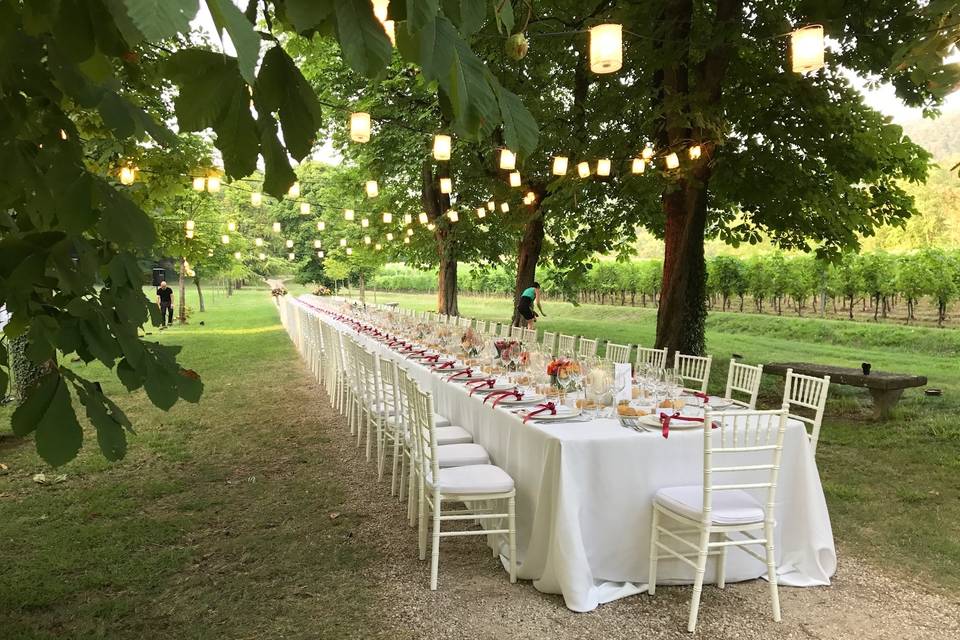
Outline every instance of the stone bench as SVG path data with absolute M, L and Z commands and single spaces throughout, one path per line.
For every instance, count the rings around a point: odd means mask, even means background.
M 927 378 L 923 376 L 873 371 L 869 374 L 864 374 L 861 369 L 809 363 L 793 362 L 795 363 L 773 363 L 764 365 L 763 372 L 779 376 L 785 376 L 788 368 L 799 374 L 818 377 L 829 375 L 831 384 L 837 384 L 865 388 L 869 389 L 872 397 L 875 417 L 881 419 L 888 418 L 892 409 L 898 402 L 904 389 L 927 385 Z

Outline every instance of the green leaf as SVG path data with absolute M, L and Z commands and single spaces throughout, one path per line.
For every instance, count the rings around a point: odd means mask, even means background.
M 106 92 L 99 105 L 98 110 L 105 125 L 110 128 L 117 138 L 122 139 L 132 136 L 136 130 L 135 123 L 129 109 L 129 105 L 125 99 L 113 92 Z
M 158 41 L 167 39 L 179 33 L 187 33 L 189 29 L 189 23 L 197 13 L 199 6 L 197 0 L 124 0 L 130 19 L 140 32 L 150 41 Z
M 133 47 L 142 42 L 144 36 L 131 20 L 124 4 L 124 0 L 104 0 L 104 3 L 112 16 L 115 24 L 121 33 L 128 46 Z
M 203 391 L 204 386 L 199 376 L 193 370 L 180 369 L 177 380 L 178 392 L 181 398 L 189 402 L 195 403 L 199 401 Z
M 22 437 L 34 431 L 37 427 L 50 404 L 57 390 L 60 379 L 59 373 L 55 371 L 42 376 L 28 391 L 25 400 L 16 408 L 11 418 L 11 426 L 14 434 Z
M 228 109 L 237 92 L 243 85 L 235 59 L 210 51 L 195 49 L 185 49 L 175 53 L 166 61 L 166 71 L 178 86 L 180 90 L 175 103 L 175 110 L 178 123 L 183 130 L 200 131 L 214 126 Z
M 258 128 L 260 132 L 261 151 L 263 156 L 265 168 L 263 186 L 264 192 L 277 198 L 282 198 L 290 187 L 296 180 L 296 175 L 290 165 L 286 152 L 277 137 L 275 122 L 265 114 L 260 114 L 258 121 Z
M 434 22 L 439 10 L 439 0 L 406 0 L 407 4 L 407 28 L 410 33 L 418 31 L 425 26 Z
M 260 46 L 260 37 L 254 30 L 252 25 L 232 0 L 205 0 L 209 9 L 219 35 L 224 29 L 229 34 L 237 53 L 240 73 L 247 83 L 253 85 L 255 81 L 254 71 L 259 58 Z
M 507 147 L 516 151 L 524 158 L 529 156 L 537 147 L 539 136 L 538 126 L 534 118 L 518 96 L 499 85 L 497 81 L 493 79 L 497 92 L 497 97 L 504 130 L 504 141 Z
M 119 363 L 116 370 L 117 376 L 121 382 L 128 391 L 134 391 L 142 386 L 145 376 L 131 365 L 128 358 L 124 358 Z
M 82 445 L 83 433 L 73 408 L 68 387 L 61 376 L 56 375 L 56 388 L 39 421 L 36 426 L 35 440 L 37 452 L 43 460 L 54 466 L 60 466 L 75 458 Z
M 173 406 L 179 397 L 178 380 L 177 374 L 168 370 L 156 357 L 146 357 L 145 362 L 146 376 L 144 380 L 144 387 L 149 398 L 154 405 L 163 410 L 167 410 Z
M 339 0 L 336 4 L 336 22 L 337 38 L 340 43 L 344 59 L 353 69 L 367 77 L 374 77 L 386 68 L 391 59 L 392 47 L 384 29 L 373 13 L 372 3 L 368 0 Z
M 287 0 L 285 6 L 287 16 L 297 31 L 302 33 L 318 26 L 332 15 L 334 8 L 332 0 Z
M 102 211 L 101 219 L 97 226 L 104 237 L 122 246 L 129 247 L 137 247 L 147 250 L 151 248 L 155 239 L 155 233 L 152 221 L 141 209 L 128 198 L 101 180 L 98 184 L 98 194 Z
M 259 148 L 255 121 L 249 107 L 249 97 L 245 89 L 236 92 L 231 104 L 221 120 L 213 127 L 217 136 L 215 144 L 222 152 L 224 168 L 227 174 L 236 177 L 251 175 L 256 169 L 256 164 Z
M 86 409 L 86 415 L 96 430 L 98 443 L 104 457 L 111 461 L 119 460 L 124 457 L 127 449 L 127 443 L 125 430 L 123 426 L 108 409 L 105 396 L 96 389 L 95 385 L 89 383 L 76 386 L 79 399 Z M 126 419 L 125 414 L 122 419 Z
M 90 21 L 90 16 L 84 5 L 83 0 L 62 0 L 59 9 L 56 20 L 53 26 L 53 36 L 58 47 L 74 62 L 85 61 L 95 53 L 95 41 L 93 27 Z
M 292 156 L 299 161 L 309 154 L 315 140 L 316 133 L 322 124 L 322 115 L 320 105 L 312 88 L 288 54 L 279 45 L 267 51 L 257 80 L 255 100 L 259 111 L 262 106 L 269 111 L 278 111 L 285 143 Z
M 496 12 L 498 31 L 501 33 L 511 34 L 514 27 L 515 19 L 511 0 L 507 0 L 499 4 L 499 11 Z

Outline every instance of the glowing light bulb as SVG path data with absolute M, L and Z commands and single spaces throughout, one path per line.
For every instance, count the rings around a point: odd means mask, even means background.
M 486 214 L 486 211 L 484 207 L 479 207 L 476 209 L 477 217 L 480 219 L 484 218 Z
M 319 251 L 317 251 L 316 254 L 318 258 L 324 258 L 325 254 L 325 252 L 321 250 Z
M 409 237 L 405 237 L 404 240 L 404 244 L 410 244 L 410 239 Z
M 427 225 L 427 229 L 431 231 L 435 230 L 436 226 L 434 223 L 430 223 Z

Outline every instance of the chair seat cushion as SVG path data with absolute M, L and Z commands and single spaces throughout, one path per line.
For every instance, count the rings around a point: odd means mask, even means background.
M 489 455 L 482 445 L 471 443 L 437 446 L 437 457 L 439 465 L 441 468 L 489 464 Z
M 712 523 L 718 525 L 732 525 L 762 522 L 764 518 L 764 512 L 762 506 L 754 497 L 742 490 L 723 490 L 712 492 L 712 502 L 711 515 Z M 697 520 L 702 517 L 703 505 L 703 487 L 700 485 L 663 488 L 657 491 L 654 499 L 656 503 L 680 515 Z
M 434 425 L 437 427 L 446 427 L 452 424 L 450 420 L 437 413 L 433 414 Z
M 441 468 L 439 472 L 439 481 L 436 486 L 442 493 L 453 494 L 485 494 L 510 492 L 514 487 L 514 483 L 510 475 L 498 467 L 490 464 L 484 464 L 447 468 Z M 428 479 L 429 485 L 434 486 L 433 482 Z
M 446 426 L 437 428 L 436 429 L 437 445 L 444 445 L 469 443 L 473 440 L 471 434 L 461 427 L 457 426 Z

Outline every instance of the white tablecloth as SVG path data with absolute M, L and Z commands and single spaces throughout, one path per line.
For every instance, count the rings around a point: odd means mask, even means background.
M 672 431 L 666 440 L 657 432 L 639 433 L 622 428 L 615 418 L 582 423 L 526 424 L 508 411 L 483 404 L 481 396 L 470 397 L 462 384 L 448 383 L 438 374 L 397 354 L 370 337 L 358 334 L 321 313 L 319 318 L 350 332 L 379 356 L 400 362 L 433 397 L 435 411 L 468 430 L 489 452 L 492 462 L 507 471 L 515 480 L 517 491 L 518 576 L 530 580 L 541 592 L 562 594 L 568 609 L 587 612 L 606 602 L 645 590 L 648 571 L 650 522 L 654 492 L 661 487 L 702 483 L 703 435 L 700 429 Z M 781 584 L 793 586 L 827 585 L 836 568 L 836 556 L 830 521 L 818 473 L 802 423 L 791 421 L 787 429 L 777 495 L 776 528 L 777 566 Z M 765 565 L 737 549 L 730 549 L 726 569 L 728 582 L 754 579 L 765 574 Z M 693 570 L 677 560 L 660 560 L 657 583 L 691 583 Z M 714 581 L 712 561 L 707 568 L 706 583 Z M 322 304 L 322 299 L 304 296 L 311 304 Z

